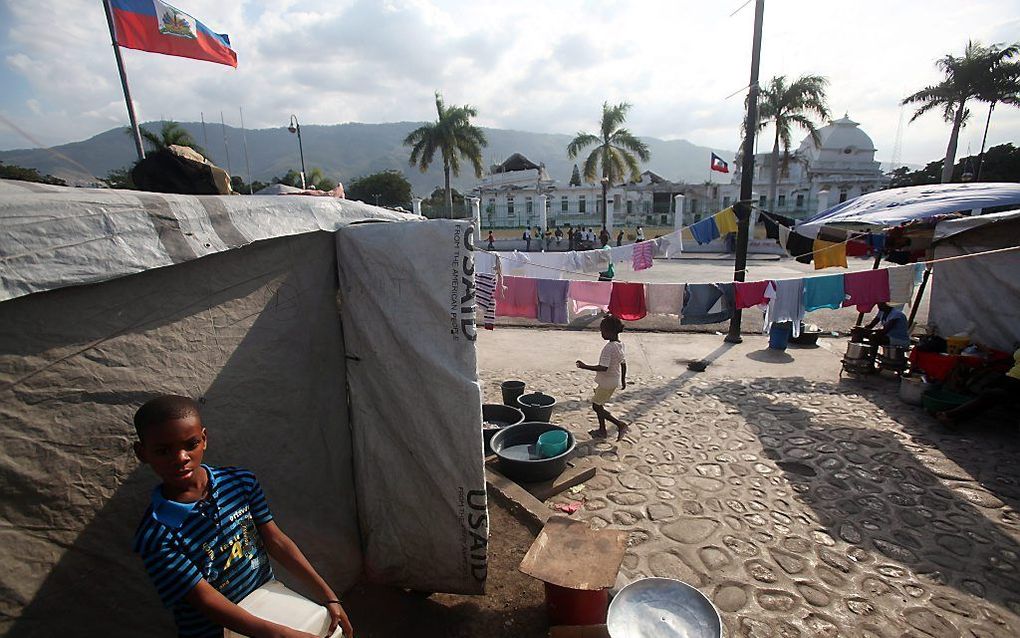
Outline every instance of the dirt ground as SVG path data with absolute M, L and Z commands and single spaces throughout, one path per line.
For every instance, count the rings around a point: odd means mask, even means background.
M 392 588 L 360 585 L 344 596 L 344 605 L 350 616 L 358 638 L 384 638 L 410 636 L 417 638 L 462 638 L 475 637 L 498 638 L 539 638 L 547 635 L 548 628 L 542 583 L 518 571 L 518 566 L 534 539 L 529 530 L 498 505 L 490 502 L 489 509 L 490 535 L 489 539 L 487 593 L 483 596 L 436 594 L 428 597 Z

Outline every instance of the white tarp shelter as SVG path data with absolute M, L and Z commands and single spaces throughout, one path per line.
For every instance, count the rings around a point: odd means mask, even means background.
M 822 226 L 835 224 L 848 225 L 874 225 L 882 227 L 892 227 L 906 222 L 960 212 L 971 214 L 970 211 L 985 211 L 998 208 L 1020 206 L 1020 183 L 971 183 L 967 184 L 941 184 L 904 187 L 872 192 L 839 204 L 805 220 L 797 225 L 797 231 L 804 235 L 814 237 Z
M 0 180 L 0 517 L 0 633 L 10 636 L 75 635 L 133 636 L 172 635 L 172 625 L 130 544 L 156 478 L 133 457 L 131 415 L 144 400 L 169 391 L 199 398 L 210 439 L 207 463 L 250 467 L 259 476 L 277 521 L 338 591 L 360 578 L 419 590 L 478 593 L 484 589 L 487 525 L 481 449 L 481 400 L 475 360 L 472 231 L 468 221 L 429 221 L 352 201 L 313 197 L 190 196 L 48 186 Z
M 934 264 L 929 315 L 929 323 L 934 324 L 939 334 L 945 337 L 966 331 L 975 342 L 1012 353 L 1020 339 L 1020 249 L 996 254 L 955 260 Z M 940 222 L 935 227 L 934 259 L 940 259 L 1004 248 L 1020 246 L 1020 210 L 1004 212 Z

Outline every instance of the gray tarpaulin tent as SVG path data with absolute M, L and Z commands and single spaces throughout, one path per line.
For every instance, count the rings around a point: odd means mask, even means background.
M 934 264 L 929 323 L 934 324 L 939 335 L 948 336 L 966 331 L 976 342 L 1012 353 L 1020 339 L 1020 250 Z M 1020 210 L 940 222 L 935 229 L 934 258 L 939 259 L 1016 246 L 1020 245 Z
M 480 428 L 480 397 L 474 347 L 473 250 L 468 222 L 424 220 L 355 202 L 321 197 L 187 196 L 55 187 L 0 180 L 0 548 L 0 633 L 12 636 L 93 635 L 115 636 L 172 635 L 172 623 L 129 545 L 157 478 L 133 458 L 131 414 L 146 399 L 166 391 L 199 397 L 210 436 L 209 463 L 247 466 L 259 475 L 276 518 L 337 590 L 348 588 L 362 575 L 370 580 L 421 590 L 478 593 L 484 588 L 487 528 Z

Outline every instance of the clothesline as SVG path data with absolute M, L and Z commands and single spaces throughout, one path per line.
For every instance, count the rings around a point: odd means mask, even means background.
M 923 264 L 928 267 L 938 263 L 944 263 L 957 260 L 1003 253 L 1020 250 L 1020 245 L 942 258 L 926 260 L 919 260 L 916 264 Z M 587 277 L 599 277 L 595 274 L 569 270 L 540 264 L 533 264 L 523 261 L 521 262 L 533 266 L 540 267 L 570 274 L 575 274 Z M 799 277 L 777 278 L 771 278 L 770 281 L 779 281 L 817 278 L 835 276 L 830 272 L 829 274 L 816 274 Z M 511 256 L 502 256 L 497 253 L 481 249 L 476 249 L 477 251 L 492 255 L 497 259 L 515 259 Z M 894 269 L 911 267 L 915 264 L 886 266 L 879 269 Z M 647 282 L 633 282 L 613 279 L 621 283 L 649 283 Z M 686 283 L 719 283 L 717 282 L 682 282 Z M 520 277 L 530 279 L 541 279 L 530 277 Z M 681 283 L 679 282 L 661 282 L 665 283 Z

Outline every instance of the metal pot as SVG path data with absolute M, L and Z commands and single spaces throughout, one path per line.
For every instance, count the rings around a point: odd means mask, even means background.
M 849 359 L 867 359 L 873 357 L 873 350 L 871 345 L 862 343 L 852 342 L 847 345 L 846 357 Z

